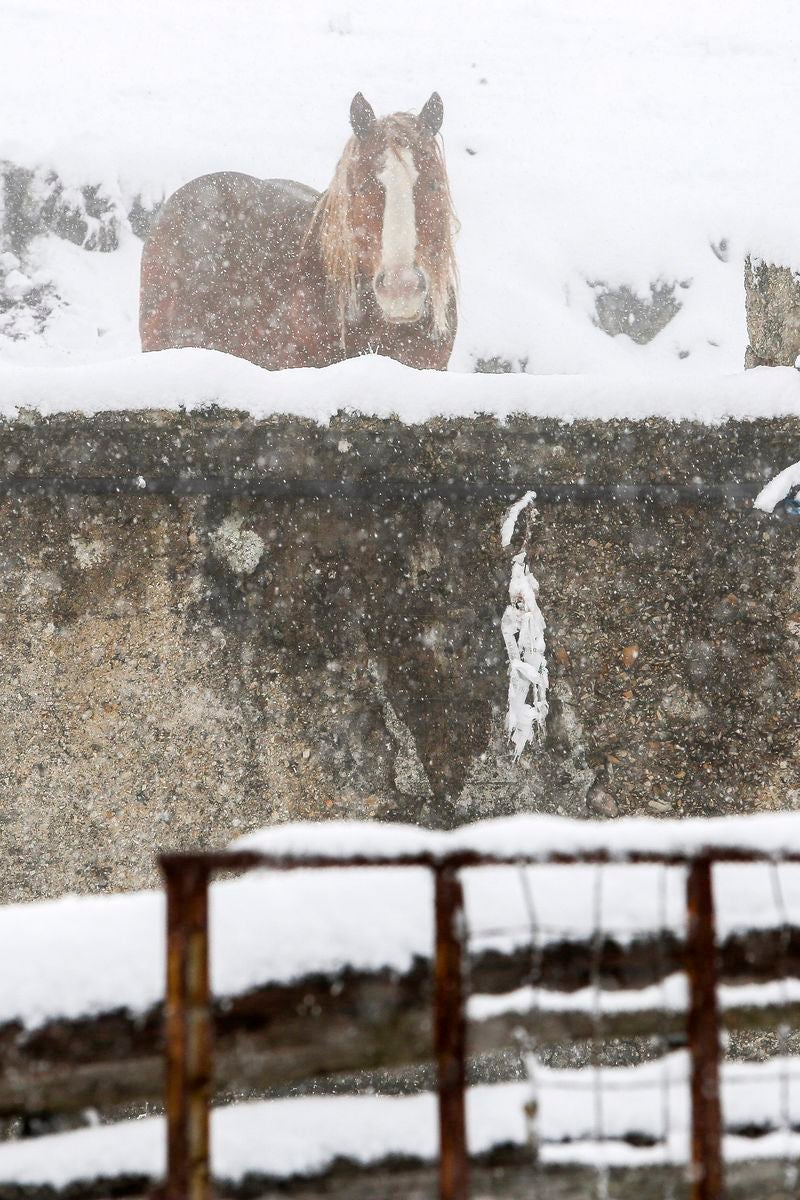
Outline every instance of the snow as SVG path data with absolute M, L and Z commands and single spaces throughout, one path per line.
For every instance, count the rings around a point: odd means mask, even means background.
M 529 741 L 541 742 L 549 709 L 547 698 L 549 679 L 546 656 L 545 621 L 538 604 L 539 584 L 527 565 L 527 555 L 525 551 L 513 556 L 509 586 L 509 603 L 501 618 L 501 631 L 509 660 L 509 684 L 505 730 L 514 748 L 514 758 L 518 760 Z M 503 537 L 508 520 L 504 524 Z
M 712 846 L 750 847 L 772 855 L 799 845 L 800 815 L 772 814 L 763 816 L 675 822 L 643 819 L 593 823 L 546 817 L 512 817 L 445 833 L 375 823 L 339 822 L 284 825 L 239 839 L 234 846 L 279 855 L 378 855 L 386 865 L 380 870 L 365 868 L 251 872 L 239 879 L 215 882 L 211 895 L 212 987 L 217 996 L 233 995 L 262 984 L 288 982 L 313 974 L 336 975 L 347 964 L 360 971 L 408 970 L 416 958 L 430 960 L 433 937 L 432 875 L 424 868 L 391 866 L 400 857 L 419 854 L 435 859 L 450 850 L 477 849 L 516 856 L 527 851 L 545 858 L 551 852 L 606 849 L 622 855 L 633 848 L 690 851 Z M 164 905 L 161 893 L 147 892 L 113 896 L 85 896 L 0 908 L 0 952 L 4 966 L 0 1024 L 17 1020 L 29 1029 L 57 1017 L 71 1018 L 119 1009 L 142 1013 L 162 999 L 164 974 Z M 615 863 L 604 867 L 543 865 L 529 868 L 524 878 L 517 866 L 474 868 L 464 871 L 467 926 L 473 948 L 511 949 L 538 940 L 586 939 L 598 922 L 622 942 L 664 928 L 680 932 L 685 924 L 685 878 L 683 868 Z M 800 921 L 800 866 L 721 865 L 715 868 L 719 934 Z M 602 878 L 599 913 L 595 911 L 597 871 Z M 783 905 L 776 901 L 776 869 Z
M 603 1016 L 651 1011 L 684 1012 L 688 1010 L 688 982 L 685 974 L 677 973 L 666 977 L 658 983 L 641 988 L 609 991 L 587 987 L 571 992 L 550 991 L 528 985 L 508 993 L 496 995 L 473 994 L 468 998 L 467 1009 L 469 1019 L 478 1022 L 512 1014 L 527 1015 L 540 1011 L 570 1013 L 596 1013 Z M 738 985 L 721 984 L 717 989 L 721 1009 L 760 1008 L 797 1003 L 800 999 L 800 979 L 784 978 L 763 983 Z
M 789 495 L 794 488 L 800 487 L 800 462 L 793 464 L 786 468 L 773 478 L 760 492 L 754 502 L 753 507 L 768 513 L 772 513 L 777 505 Z
M 343 1096 L 303 1098 L 237 1105 L 212 1112 L 212 1158 L 215 1178 L 236 1181 L 251 1173 L 281 1178 L 322 1172 L 340 1157 L 363 1165 L 396 1155 L 430 1163 L 438 1155 L 438 1129 L 435 1097 L 431 1093 L 406 1097 Z M 164 1121 L 158 1117 L 145 1119 L 0 1146 L 0 1180 L 23 1184 L 46 1183 L 62 1187 L 74 1180 L 131 1173 L 158 1178 L 164 1171 Z M 524 1143 L 525 1135 L 523 1108 L 528 1090 L 525 1084 L 473 1088 L 468 1095 L 468 1135 L 472 1153 L 481 1153 L 506 1141 Z
M 139 195 L 147 205 L 203 172 L 230 169 L 326 187 L 346 138 L 349 101 L 360 88 L 379 112 L 420 107 L 434 86 L 444 96 L 447 160 L 460 219 L 461 321 L 452 368 L 470 372 L 478 357 L 498 356 L 533 373 L 686 378 L 730 373 L 741 366 L 746 342 L 742 267 L 747 252 L 800 265 L 800 239 L 795 210 L 800 184 L 800 159 L 786 150 L 785 122 L 775 116 L 798 111 L 800 14 L 792 0 L 764 0 L 755 21 L 750 0 L 703 0 L 679 8 L 665 0 L 554 3 L 508 0 L 502 8 L 476 5 L 466 21 L 459 0 L 380 5 L 364 0 L 308 0 L 301 6 L 256 5 L 249 0 L 142 0 L 135 6 L 109 6 L 102 0 L 4 0 L 0 106 L 10 117 L 0 131 L 0 160 L 59 174 L 68 189 L 92 182 L 126 207 Z M 49 236 L 38 240 L 24 274 L 54 279 L 65 303 L 45 330 L 22 342 L 3 341 L 2 357 L 38 365 L 120 358 L 137 352 L 136 303 L 139 242 L 129 231 L 113 254 L 92 253 Z M 674 287 L 678 314 L 647 346 L 604 334 L 593 322 L 595 298 L 605 284 L 646 297 L 657 281 Z
M 429 872 L 388 868 L 380 872 L 367 870 L 277 873 L 255 873 L 239 880 L 216 883 L 212 889 L 210 916 L 212 985 L 216 995 L 235 995 L 260 982 L 286 982 L 315 973 L 337 974 L 346 964 L 365 971 L 387 968 L 408 970 L 415 955 L 431 957 L 433 896 Z M 56 1016 L 70 1018 L 122 1008 L 141 1013 L 163 999 L 165 902 L 159 892 L 118 896 L 79 897 L 0 908 L 0 947 L 9 963 L 0 997 L 0 1023 L 17 1019 L 32 1028 Z
M 692 377 L 684 380 L 598 377 L 465 374 L 417 371 L 380 356 L 369 356 L 325 368 L 270 373 L 248 362 L 213 351 L 185 349 L 141 355 L 90 365 L 31 367 L 0 360 L 0 416 L 12 421 L 21 410 L 30 409 L 44 415 L 76 411 L 91 415 L 109 411 L 185 408 L 188 412 L 213 404 L 260 418 L 288 414 L 324 423 L 343 411 L 356 411 L 380 417 L 398 417 L 407 423 L 423 422 L 437 416 L 451 418 L 491 414 L 502 421 L 517 414 L 554 418 L 561 421 L 608 419 L 640 420 L 652 417 L 716 424 L 725 421 L 800 415 L 800 373 L 790 368 L 761 368 L 727 376 Z
M 396 866 L 398 860 L 423 854 L 433 863 L 450 852 L 479 848 L 506 856 L 603 849 L 621 857 L 635 849 L 690 852 L 712 847 L 747 847 L 774 856 L 798 846 L 800 814 L 775 814 L 719 820 L 584 822 L 545 817 L 503 818 L 447 833 L 373 823 L 339 822 L 285 825 L 240 838 L 234 848 L 282 856 L 380 856 L 385 866 L 262 871 L 213 884 L 211 898 L 212 985 L 216 996 L 237 994 L 259 984 L 337 973 L 346 965 L 365 971 L 386 967 L 404 971 L 418 958 L 430 960 L 433 935 L 433 889 L 430 869 Z M 0 954 L 4 963 L 0 1019 L 34 1027 L 53 1016 L 73 1017 L 122 1008 L 141 1013 L 163 997 L 165 904 L 160 893 L 77 897 L 0 909 Z M 622 942 L 663 929 L 680 933 L 685 926 L 685 868 L 615 861 L 607 865 L 496 866 L 464 869 L 467 931 L 472 949 L 503 949 L 587 936 L 598 926 Z M 215 1175 L 232 1180 L 254 1173 L 282 1177 L 320 1172 L 341 1156 L 363 1164 L 399 1154 L 431 1161 L 437 1153 L 435 1097 L 427 1094 L 405 1097 L 313 1097 L 225 1107 L 212 1116 Z M 638 1165 L 686 1159 L 688 1118 L 685 1056 L 681 1054 L 637 1068 L 578 1072 L 535 1067 L 543 1161 Z M 75 1180 L 130 1174 L 158 1177 L 164 1169 L 164 1126 L 156 1117 L 0 1145 L 0 1180 L 63 1186 Z M 713 869 L 719 933 L 800 922 L 800 865 L 722 864 Z M 474 1021 L 541 1008 L 569 1011 L 629 1012 L 650 1005 L 680 1012 L 686 1005 L 686 979 L 677 974 L 641 991 L 559 993 L 523 988 L 503 996 L 471 996 L 468 1014 Z M 772 1060 L 763 1064 L 724 1064 L 723 1095 L 727 1122 L 780 1127 L 787 1087 L 792 1121 L 800 1120 L 797 1060 Z M 507 1142 L 525 1144 L 530 1083 L 472 1088 L 468 1103 L 470 1143 L 475 1154 Z M 800 980 L 788 979 L 759 984 L 722 985 L 721 1006 L 781 1004 L 800 999 Z M 757 1140 L 729 1135 L 724 1145 L 730 1158 L 773 1157 L 800 1150 L 797 1134 L 774 1133 Z M 643 1132 L 661 1138 L 666 1080 L 670 1107 L 669 1138 L 651 1148 L 597 1139 L 595 1089 L 602 1084 L 604 1137 Z
M 501 630 L 509 662 L 509 683 L 505 730 L 514 748 L 514 756 L 517 761 L 528 743 L 542 741 L 549 708 L 547 697 L 549 679 L 546 656 L 545 630 L 546 624 L 538 604 L 539 584 L 527 565 L 527 551 L 512 556 L 508 603 L 501 620 Z M 506 547 L 510 545 L 520 513 L 535 500 L 536 492 L 530 489 L 508 509 L 501 526 L 501 544 Z
M 535 1075 L 540 1101 L 539 1126 L 543 1161 L 642 1166 L 650 1163 L 687 1161 L 690 1119 L 688 1082 L 690 1061 L 687 1052 L 679 1052 L 655 1061 L 628 1068 L 557 1070 L 535 1066 Z M 800 1113 L 800 1076 L 796 1059 L 777 1057 L 761 1063 L 729 1062 L 721 1066 L 723 1120 L 727 1128 L 741 1128 L 750 1124 L 775 1131 L 758 1138 L 727 1135 L 722 1150 L 727 1161 L 795 1156 L 800 1148 L 800 1137 L 783 1128 L 785 1119 L 796 1124 Z M 658 1140 L 655 1146 L 637 1148 L 616 1140 L 635 1132 Z M 578 1144 L 556 1144 L 568 1135 Z
M 228 1106 L 212 1112 L 212 1164 L 215 1178 L 235 1182 L 249 1174 L 285 1178 L 321 1173 L 338 1158 L 365 1165 L 397 1156 L 432 1163 L 438 1152 L 436 1098 L 427 1093 L 404 1097 L 370 1096 L 305 1097 Z M 689 1134 L 688 1056 L 683 1051 L 636 1067 L 571 1070 L 534 1067 L 539 1110 L 537 1125 L 542 1161 L 621 1165 L 687 1161 Z M 0 1145 L 0 1182 L 65 1187 L 74 1181 L 126 1175 L 162 1176 L 165 1164 L 164 1119 L 148 1118 Z M 800 1094 L 797 1059 L 777 1058 L 761 1063 L 725 1063 L 722 1069 L 723 1112 L 730 1127 L 753 1123 L 776 1130 L 759 1139 L 726 1136 L 724 1148 L 727 1160 L 798 1155 L 800 1136 L 783 1130 L 783 1095 L 788 1095 L 787 1115 L 795 1124 L 800 1118 Z M 525 1146 L 529 1132 L 525 1109 L 533 1094 L 530 1082 L 471 1087 L 467 1094 L 468 1143 L 474 1156 L 504 1144 Z M 598 1140 L 598 1090 L 602 1096 L 602 1137 L 616 1140 L 637 1132 L 658 1139 L 655 1146 L 635 1147 L 623 1141 Z
M 468 999 L 467 1012 L 470 1020 L 483 1021 L 512 1014 L 526 1015 L 541 1010 L 552 1012 L 588 1012 L 604 1015 L 640 1012 L 651 1009 L 675 1012 L 685 1011 L 688 1003 L 688 987 L 685 974 L 673 974 L 657 984 L 634 990 L 597 991 L 594 987 L 582 988 L 570 993 L 549 991 L 526 985 L 509 993 L 498 995 L 473 994 Z
M 562 420 L 663 417 L 707 422 L 800 415 L 800 377 L 791 369 L 740 371 L 745 345 L 743 266 L 747 253 L 800 268 L 796 198 L 800 189 L 800 156 L 787 152 L 784 114 L 799 109 L 800 10 L 792 0 L 764 0 L 754 21 L 749 0 L 702 0 L 679 9 L 667 0 L 607 0 L 600 16 L 593 0 L 473 6 L 466 22 L 460 0 L 381 5 L 365 0 L 307 0 L 303 6 L 254 5 L 251 0 L 141 0 L 135 7 L 59 0 L 4 0 L 2 38 L 0 160 L 59 175 L 68 190 L 93 182 L 124 211 L 138 197 L 149 206 L 194 176 L 221 168 L 290 177 L 324 189 L 346 137 L 348 100 L 361 88 L 380 112 L 420 105 L 434 85 L 444 95 L 448 164 L 462 227 L 459 249 L 462 289 L 459 334 L 449 375 L 413 371 L 379 358 L 277 376 L 207 350 L 140 356 L 136 319 L 140 241 L 124 226 L 117 251 L 96 253 L 49 235 L 36 238 L 22 260 L 0 245 L 4 293 L 12 301 L 52 282 L 62 300 L 42 330 L 30 322 L 21 341 L 0 335 L 0 416 L 202 407 L 211 403 L 262 418 L 282 413 L 326 423 L 343 409 L 416 422 L 436 417 L 525 414 Z M 342 968 L 403 970 L 432 950 L 432 891 L 429 871 L 391 866 L 399 856 L 469 850 L 506 856 L 604 851 L 693 853 L 705 847 L 740 847 L 775 856 L 799 846 L 800 817 L 782 814 L 714 822 L 620 821 L 612 825 L 525 817 L 485 823 L 447 835 L 396 826 L 292 825 L 241 838 L 237 845 L 266 853 L 377 854 L 384 870 L 261 872 L 212 887 L 212 979 L 216 995 Z M 0 1020 L 37 1024 L 123 1007 L 141 1013 L 163 996 L 164 904 L 154 893 L 72 898 L 0 909 Z M 281 1176 L 324 1169 L 337 1155 L 364 1161 L 393 1153 L 431 1158 L 437 1153 L 434 1098 L 317 1098 L 232 1107 L 214 1115 L 216 1173 L 238 1179 L 251 1170 Z M 163 1121 L 151 1119 L 0 1146 L 0 1179 L 57 1184 L 100 1174 L 163 1171 Z M 649 1149 L 595 1142 L 593 1094 L 566 1072 L 538 1071 L 545 1136 L 584 1136 L 581 1146 L 547 1146 L 548 1160 L 637 1162 L 686 1157 L 685 1059 L 667 1059 L 674 1127 L 668 1146 Z M 616 864 L 602 868 L 602 923 L 622 938 L 684 923 L 684 871 Z M 465 871 L 468 925 L 475 945 L 514 946 L 531 940 L 531 913 L 517 867 Z M 596 868 L 540 866 L 526 871 L 540 938 L 583 937 L 593 929 Z M 596 298 L 606 288 L 627 287 L 645 301 L 658 283 L 673 289 L 681 310 L 647 346 L 604 333 L 594 322 Z M 715 868 L 720 933 L 782 922 L 769 866 Z M 475 1153 L 503 1141 L 524 1142 L 527 1085 L 510 1084 L 469 1093 L 470 1138 Z M 778 1120 L 779 1078 L 793 1063 L 725 1066 L 725 1105 L 729 1116 Z M 606 1108 L 608 1133 L 632 1123 L 659 1131 L 663 1062 L 626 1072 L 644 1086 Z M 798 998 L 798 980 L 720 989 L 722 1005 Z M 776 1134 L 760 1140 L 726 1138 L 730 1157 L 800 1153 L 799 1136 Z M 756 505 L 769 512 L 800 480 L 797 464 L 770 481 Z M 529 989 L 510 997 L 472 997 L 474 1016 L 537 1002 Z M 800 919 L 800 868 L 780 868 L 786 914 Z M 685 999 L 683 980 L 672 978 L 651 991 L 678 1008 Z M 647 990 L 603 997 L 607 1012 L 653 998 Z M 471 374 L 478 358 L 506 359 L 510 375 Z M 589 1004 L 589 994 L 555 995 L 547 1005 Z M 800 1121 L 795 1075 L 789 1116 Z M 619 1080 L 611 1069 L 600 1080 L 612 1090 Z
M 521 498 L 509 507 L 502 523 L 501 530 L 501 544 L 505 547 L 509 546 L 513 538 L 518 518 L 522 511 L 536 499 L 536 491 L 527 491 Z
M 0 945 L 8 967 L 0 997 L 0 1022 L 17 1020 L 32 1028 L 56 1016 L 75 1017 L 123 1008 L 141 1013 L 163 996 L 165 942 L 163 895 L 154 892 L 124 895 L 68 896 L 52 901 L 0 907 Z
M 335 820 L 322 822 L 291 822 L 269 827 L 243 835 L 232 842 L 230 849 L 282 856 L 313 856 L 321 858 L 354 857 L 374 857 L 389 863 L 398 858 L 414 855 L 433 854 L 450 845 L 450 835 L 403 823 L 363 822 L 352 820 Z
M 277 855 L 309 855 L 332 858 L 344 855 L 373 855 L 387 863 L 402 855 L 416 853 L 437 856 L 464 851 L 503 856 L 513 860 L 523 855 L 542 860 L 557 854 L 584 854 L 604 852 L 621 859 L 633 853 L 697 855 L 708 849 L 747 851 L 768 856 L 797 853 L 800 842 L 800 813 L 782 812 L 711 818 L 665 819 L 647 818 L 625 818 L 610 822 L 577 820 L 547 815 L 520 815 L 477 822 L 446 833 L 401 825 L 395 826 L 351 821 L 290 823 L 254 832 L 236 840 L 232 847 Z

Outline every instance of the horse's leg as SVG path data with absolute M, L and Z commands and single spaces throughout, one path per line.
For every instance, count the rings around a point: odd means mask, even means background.
M 330 308 L 323 275 L 319 263 L 312 258 L 300 264 L 291 286 L 292 290 L 291 300 L 286 311 L 286 334 L 279 366 L 284 367 L 321 367 L 342 361 L 348 355 L 343 345 L 338 321 Z

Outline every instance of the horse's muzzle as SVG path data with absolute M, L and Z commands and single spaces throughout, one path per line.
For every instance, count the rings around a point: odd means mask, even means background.
M 374 292 L 383 316 L 388 321 L 394 323 L 408 323 L 416 321 L 422 316 L 428 289 L 426 277 L 418 267 L 382 270 L 376 275 L 373 284 Z

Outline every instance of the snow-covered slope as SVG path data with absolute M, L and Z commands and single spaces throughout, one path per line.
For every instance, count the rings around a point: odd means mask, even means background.
M 461 222 L 462 322 L 452 366 L 463 371 L 494 355 L 534 373 L 691 374 L 737 370 L 746 347 L 742 262 L 748 249 L 800 264 L 800 228 L 794 207 L 800 188 L 800 158 L 792 151 L 785 120 L 800 107 L 800 8 L 790 0 L 702 0 L 690 5 L 634 0 L 510 0 L 464 7 L 462 0 L 377 5 L 368 0 L 305 0 L 301 6 L 256 4 L 251 0 L 144 0 L 132 7 L 96 0 L 4 0 L 0 20 L 3 66 L 0 76 L 0 160 L 59 176 L 67 188 L 93 184 L 125 214 L 137 197 L 146 207 L 196 174 L 221 168 L 294 178 L 323 189 L 348 133 L 347 107 L 358 88 L 383 112 L 420 106 L 434 87 L 444 95 L 447 157 Z M 119 249 L 104 255 L 50 235 L 34 240 L 21 267 L 34 284 L 53 284 L 59 300 L 42 330 L 29 321 L 27 339 L 0 339 L 1 357 L 36 364 L 83 362 L 135 353 L 139 240 L 123 224 Z M 652 284 L 671 289 L 677 315 L 645 346 L 624 335 L 610 337 L 594 324 L 597 298 L 624 287 L 647 302 Z

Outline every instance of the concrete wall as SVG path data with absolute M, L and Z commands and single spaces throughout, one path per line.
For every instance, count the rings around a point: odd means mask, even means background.
M 732 423 L 714 428 L 662 422 L 440 421 L 418 427 L 351 416 L 324 428 L 286 417 L 262 422 L 213 411 L 200 415 L 158 413 L 21 419 L 0 429 L 2 492 L 0 695 L 2 901 L 152 883 L 157 848 L 220 845 L 244 830 L 287 818 L 376 817 L 445 825 L 511 811 L 712 814 L 789 807 L 800 801 L 799 717 L 800 522 L 752 512 L 749 502 L 765 477 L 797 457 L 798 421 Z M 507 600 L 510 556 L 526 539 L 547 626 L 551 711 L 545 744 L 514 764 L 502 733 L 508 667 L 498 624 Z M 498 527 L 508 503 L 531 486 L 540 490 L 539 520 L 521 520 L 513 547 L 501 547 Z M 614 490 L 620 481 L 642 486 L 637 496 Z

